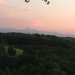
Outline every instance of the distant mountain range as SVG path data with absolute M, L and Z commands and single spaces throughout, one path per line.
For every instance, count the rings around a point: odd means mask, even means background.
M 44 31 L 33 29 L 28 28 L 20 30 L 19 29 L 7 28 L 0 28 L 0 32 L 6 33 L 9 32 L 13 32 L 24 33 L 35 34 L 36 33 L 40 34 L 51 35 L 62 36 L 65 37 L 63 36 L 67 36 L 67 35 L 57 32 L 52 32 Z

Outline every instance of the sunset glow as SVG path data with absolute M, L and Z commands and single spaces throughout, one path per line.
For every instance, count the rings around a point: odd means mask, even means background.
M 25 0 L 0 0 L 0 28 L 10 28 L 21 29 L 30 28 L 40 30 L 55 32 L 58 32 L 71 35 L 75 35 L 75 0 L 51 0 L 51 4 L 50 5 L 46 5 L 46 3 L 41 0 L 31 0 L 28 4 L 23 1 Z

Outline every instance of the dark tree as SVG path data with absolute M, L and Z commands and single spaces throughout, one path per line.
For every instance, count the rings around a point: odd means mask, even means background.
M 16 52 L 16 50 L 11 46 L 12 47 L 8 47 L 8 54 L 11 56 L 15 56 Z
M 6 54 L 6 49 L 2 44 L 0 47 L 0 54 L 1 56 L 5 56 Z

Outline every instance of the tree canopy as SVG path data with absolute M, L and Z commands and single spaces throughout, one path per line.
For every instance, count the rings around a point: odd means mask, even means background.
M 60 37 L 53 35 L 51 35 L 37 34 L 38 33 L 34 34 L 16 33 L 12 32 L 14 33 L 0 33 L 0 75 L 75 75 L 75 38 L 69 37 Z M 7 43 L 3 43 L 2 40 L 5 42 Z

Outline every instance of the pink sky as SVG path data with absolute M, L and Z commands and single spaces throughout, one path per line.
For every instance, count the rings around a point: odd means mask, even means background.
M 41 30 L 56 32 L 58 32 L 66 34 L 75 34 L 75 0 L 51 0 L 51 4 L 50 5 L 46 5 L 42 0 L 30 0 L 32 1 L 28 4 L 25 3 L 24 0 L 0 0 L 0 28 L 11 28 L 20 29 L 31 28 Z

